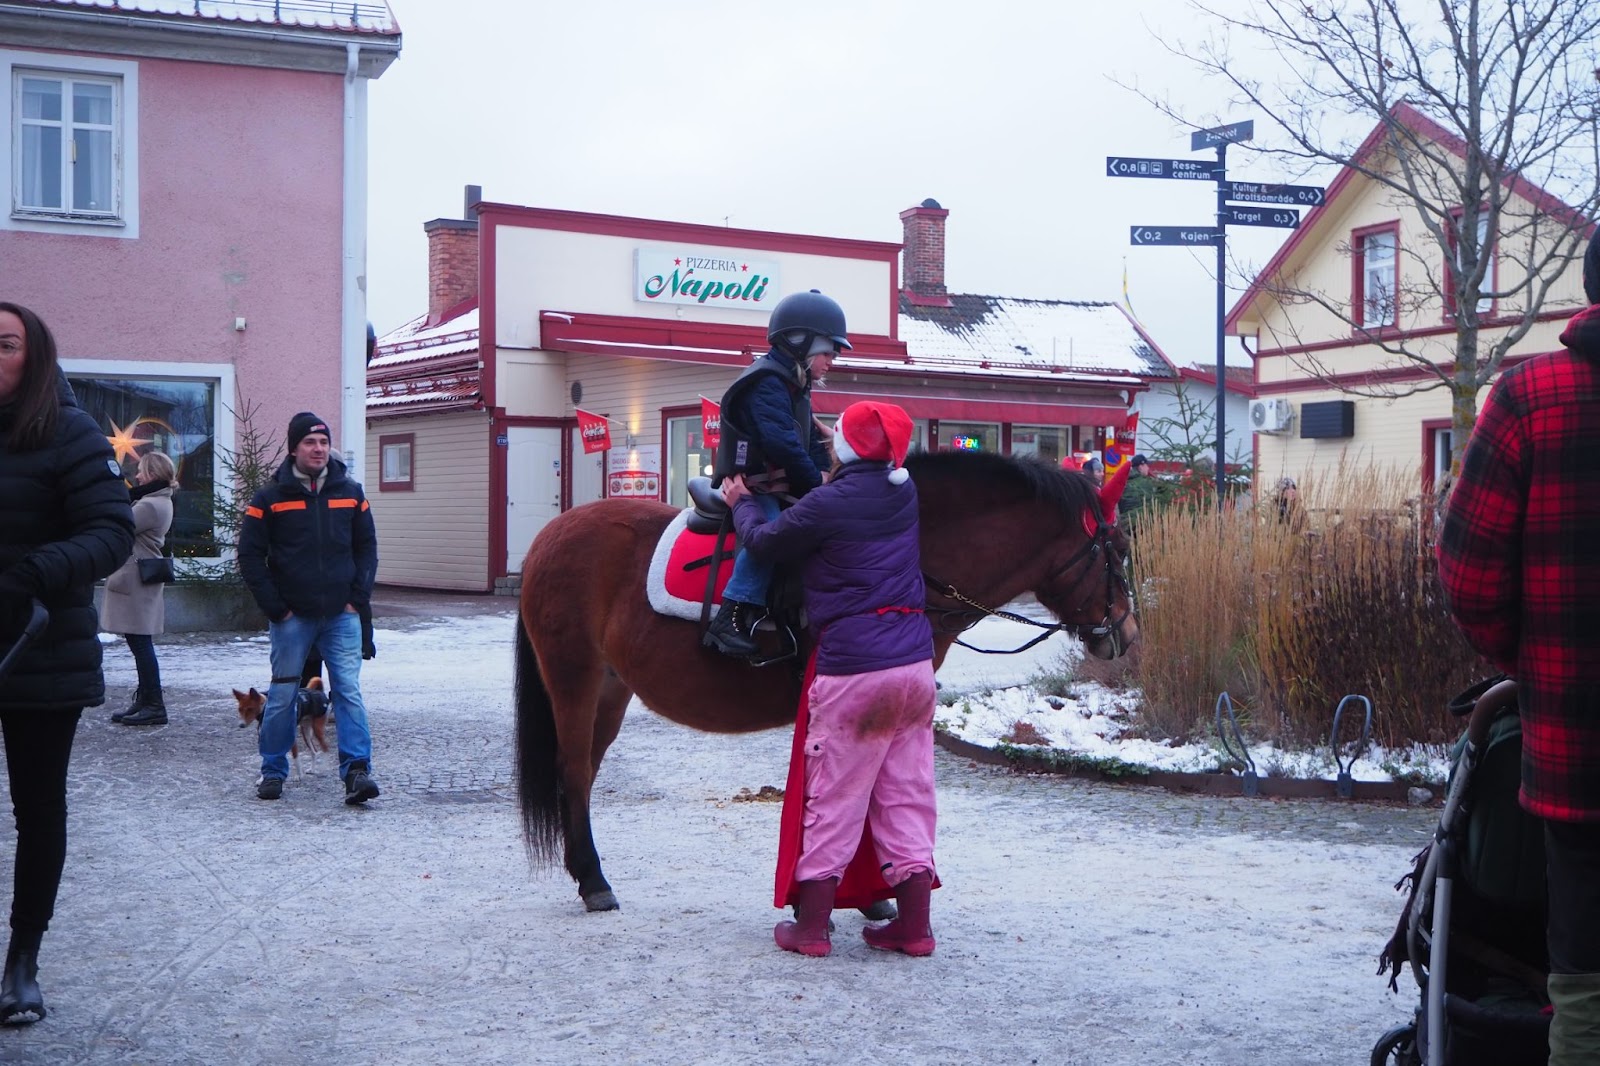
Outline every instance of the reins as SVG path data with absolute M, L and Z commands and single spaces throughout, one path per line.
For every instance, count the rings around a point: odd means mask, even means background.
M 991 649 L 978 647 L 955 637 L 953 643 L 983 654 L 1016 654 L 1030 649 L 1057 632 L 1089 628 L 1097 634 L 1107 631 L 1115 642 L 1117 630 L 1127 613 L 1112 622 L 1110 588 L 1111 582 L 1121 576 L 1113 569 L 1108 552 L 1106 565 L 1108 574 L 1107 616 L 1101 626 L 1091 627 L 1084 624 L 1063 622 L 1045 623 L 1008 611 L 990 607 L 963 594 L 951 584 L 939 580 L 924 570 L 922 575 L 927 586 L 939 595 L 968 605 L 976 610 L 962 610 L 929 606 L 926 610 L 929 615 L 937 614 L 943 618 L 957 617 L 963 621 L 953 630 L 947 625 L 940 626 L 943 632 L 963 633 L 987 617 L 996 617 L 1045 630 L 1021 646 L 1011 649 Z M 1091 539 L 1044 580 L 1052 580 L 1066 573 L 1087 557 L 1087 563 L 1091 564 L 1109 536 L 1112 526 L 1102 521 Z

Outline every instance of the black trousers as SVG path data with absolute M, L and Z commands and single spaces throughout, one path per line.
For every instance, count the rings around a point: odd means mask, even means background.
M 1545 821 L 1549 915 L 1547 937 L 1551 973 L 1563 974 L 1600 974 L 1600 823 L 1580 823 Z
M 129 634 L 124 636 L 128 647 L 135 661 L 139 687 L 147 693 L 153 694 L 160 691 L 162 687 L 158 661 L 152 637 L 148 635 L 136 634 Z
M 14 888 L 10 918 L 12 946 L 21 950 L 36 950 L 53 914 L 66 856 L 66 780 L 72 744 L 81 713 L 81 709 L 68 711 L 0 710 L 0 731 L 3 735 L 10 793 L 17 832 L 17 847 L 14 868 Z

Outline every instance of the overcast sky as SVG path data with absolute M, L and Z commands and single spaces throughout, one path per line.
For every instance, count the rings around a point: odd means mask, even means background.
M 1212 225 L 1216 208 L 1212 183 L 1107 178 L 1107 155 L 1211 160 L 1212 152 L 1191 153 L 1188 132 L 1112 78 L 1172 97 L 1205 122 L 1264 118 L 1230 106 L 1223 86 L 1205 83 L 1151 33 L 1195 39 L 1208 29 L 1183 0 L 1116 0 L 1112 2 L 905 0 L 697 0 L 691 4 L 612 0 L 390 0 L 405 37 L 402 56 L 370 91 L 370 315 L 380 334 L 427 310 L 425 220 L 461 216 L 463 186 L 480 184 L 487 200 L 531 206 L 877 241 L 901 241 L 900 211 L 932 196 L 948 209 L 947 284 L 953 292 L 1070 300 L 1120 300 L 1126 263 L 1132 307 L 1159 345 L 1178 363 L 1214 361 L 1214 251 L 1129 247 L 1131 225 Z M 1260 266 L 1289 230 L 1230 230 L 1232 255 Z M 1298 180 L 1234 149 L 1228 175 L 1237 180 Z

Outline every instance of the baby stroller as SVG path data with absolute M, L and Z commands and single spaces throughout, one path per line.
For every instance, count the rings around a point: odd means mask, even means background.
M 1390 972 L 1390 986 L 1397 991 L 1401 965 L 1409 963 L 1421 995 L 1412 1023 L 1384 1033 L 1372 1050 L 1371 1066 L 1546 1066 L 1550 1012 L 1546 996 L 1545 871 L 1542 824 L 1519 806 L 1521 728 L 1514 681 L 1499 676 L 1479 683 L 1450 702 L 1451 714 L 1468 717 L 1467 730 L 1454 749 L 1446 802 L 1434 837 L 1396 887 L 1411 881 L 1410 896 L 1394 935 L 1380 957 L 1379 973 Z

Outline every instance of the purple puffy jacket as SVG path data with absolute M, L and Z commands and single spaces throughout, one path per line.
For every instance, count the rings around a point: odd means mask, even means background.
M 925 589 L 921 570 L 917 492 L 912 482 L 890 483 L 886 463 L 861 460 L 842 467 L 830 482 L 812 490 L 772 522 L 766 522 L 757 506 L 747 497 L 740 499 L 733 516 L 740 541 L 756 558 L 803 566 L 804 603 L 810 627 L 818 636 L 817 674 L 844 675 L 887 669 L 933 658 L 932 629 L 924 613 Z M 878 610 L 894 607 L 916 608 L 917 613 Z

